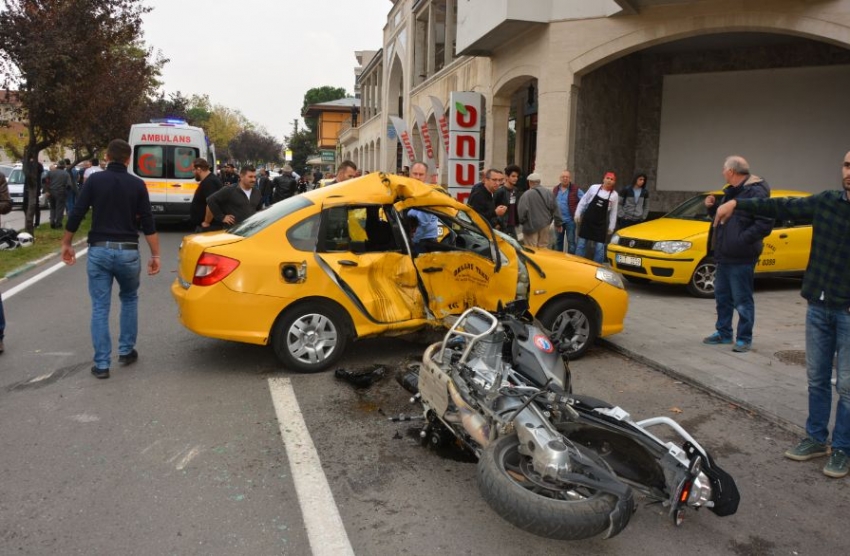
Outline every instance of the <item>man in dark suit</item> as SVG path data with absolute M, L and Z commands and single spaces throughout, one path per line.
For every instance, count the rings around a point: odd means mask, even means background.
M 232 187 L 223 187 L 207 199 L 207 208 L 206 215 L 201 227 L 207 230 L 213 220 L 221 221 L 225 226 L 232 226 L 241 222 L 261 209 L 263 200 L 260 191 L 254 186 L 256 181 L 256 169 L 252 166 L 243 166 L 240 171 L 240 176 L 238 184 Z

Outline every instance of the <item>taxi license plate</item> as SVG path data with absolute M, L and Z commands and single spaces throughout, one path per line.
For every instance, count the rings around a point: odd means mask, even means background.
M 630 255 L 616 254 L 616 263 L 630 266 L 641 267 L 642 263 L 641 257 L 629 256 Z
M 154 212 L 165 212 L 165 209 L 164 205 L 155 204 L 151 204 L 151 211 Z

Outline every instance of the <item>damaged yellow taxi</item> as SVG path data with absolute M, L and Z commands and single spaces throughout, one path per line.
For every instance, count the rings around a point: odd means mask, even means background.
M 515 299 L 527 299 L 530 311 L 565 344 L 571 358 L 581 357 L 596 338 L 621 332 L 629 300 L 619 274 L 588 260 L 545 249 L 534 250 L 520 246 L 515 240 L 495 230 L 472 209 L 450 197 L 442 189 L 409 178 L 375 173 L 295 196 L 267 208 L 226 231 L 187 236 L 180 246 L 178 275 L 172 287 L 182 325 L 201 336 L 271 346 L 286 369 L 301 372 L 322 371 L 337 362 L 351 341 L 371 337 L 407 334 L 428 326 L 442 326 L 474 305 L 491 311 Z M 413 220 L 407 213 L 414 208 L 436 222 L 436 238 L 413 243 Z

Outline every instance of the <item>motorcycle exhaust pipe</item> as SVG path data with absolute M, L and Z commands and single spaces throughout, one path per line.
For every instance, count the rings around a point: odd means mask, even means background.
M 490 442 L 490 428 L 484 418 L 470 407 L 465 401 L 457 389 L 453 381 L 449 380 L 447 384 L 448 389 L 451 399 L 458 409 L 460 414 L 462 426 L 471 437 L 482 447 L 488 446 Z

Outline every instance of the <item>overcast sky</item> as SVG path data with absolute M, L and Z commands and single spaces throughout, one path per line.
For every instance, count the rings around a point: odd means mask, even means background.
M 354 52 L 360 50 L 377 50 L 381 47 L 383 27 L 392 4 L 391 0 L 144 0 L 154 10 L 145 16 L 144 32 L 146 43 L 170 59 L 163 71 L 163 89 L 166 93 L 207 94 L 212 103 L 239 110 L 250 120 L 264 127 L 279 140 L 291 132 L 293 119 L 299 118 L 304 94 L 310 88 L 326 85 L 345 88 L 350 95 L 354 93 L 354 69 L 357 64 Z

